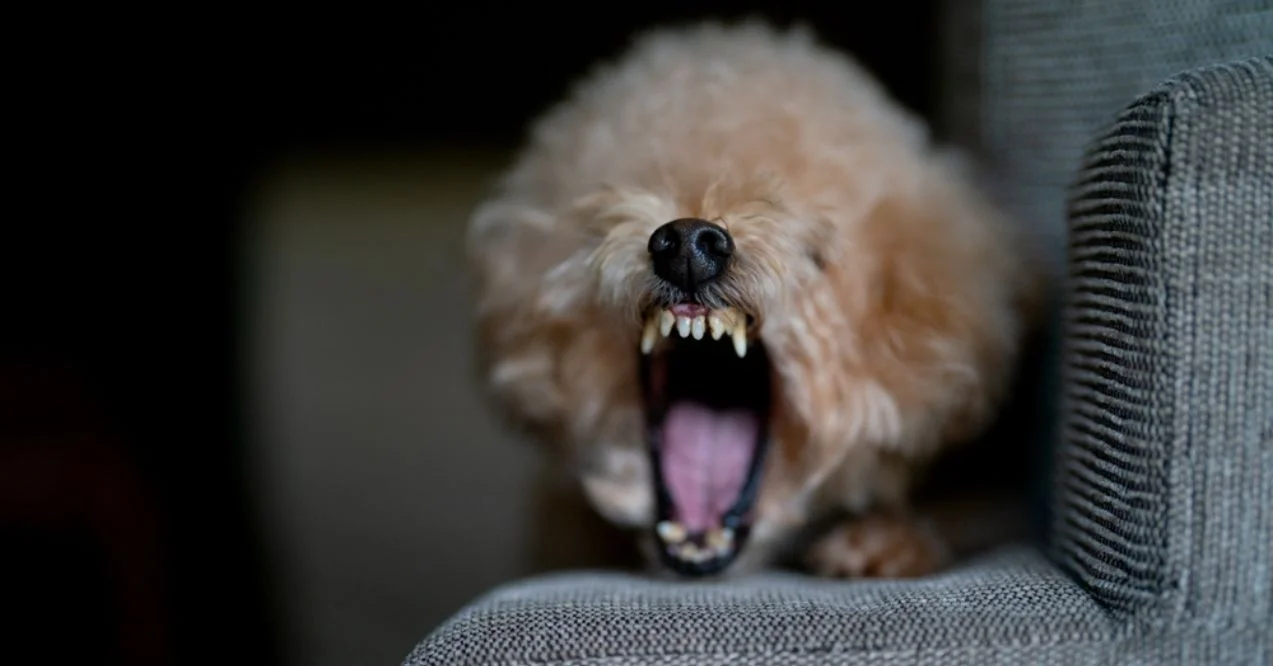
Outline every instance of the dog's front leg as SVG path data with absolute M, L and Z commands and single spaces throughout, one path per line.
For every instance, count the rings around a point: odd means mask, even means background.
M 908 578 L 921 576 L 934 572 L 946 564 L 949 558 L 948 550 L 939 534 L 919 518 L 895 512 L 875 512 L 845 520 L 815 541 L 806 555 L 806 564 L 814 572 L 821 576 L 847 578 Z

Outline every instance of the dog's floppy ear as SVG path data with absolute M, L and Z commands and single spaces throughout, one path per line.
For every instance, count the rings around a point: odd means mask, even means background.
M 534 334 L 539 321 L 535 314 L 536 304 L 541 298 L 544 277 L 551 267 L 562 260 L 562 247 L 551 242 L 552 217 L 537 208 L 512 200 L 497 198 L 482 203 L 470 217 L 465 248 L 474 291 L 475 309 L 475 364 L 481 385 L 500 413 L 519 429 L 538 430 L 553 422 L 561 407 L 556 391 L 552 363 L 555 355 L 550 342 Z
M 476 209 L 470 220 L 466 242 L 466 250 L 470 265 L 479 281 L 479 297 L 509 297 L 516 293 L 535 288 L 536 278 L 545 274 L 554 266 L 568 258 L 571 249 L 554 238 L 555 219 L 552 215 L 531 205 L 513 200 L 496 199 L 485 203 Z
M 594 332 L 579 325 L 579 321 L 595 321 L 590 298 L 593 281 L 587 278 L 587 260 L 592 243 L 579 232 L 575 220 L 560 218 L 514 198 L 490 199 L 475 210 L 470 222 L 466 248 L 471 272 L 475 279 L 477 368 L 488 395 L 511 424 L 541 439 L 559 440 L 573 399 L 561 378 L 574 370 L 572 349 L 588 346 Z

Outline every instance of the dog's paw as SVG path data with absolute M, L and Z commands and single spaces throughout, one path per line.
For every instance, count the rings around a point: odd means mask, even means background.
M 881 515 L 871 515 L 849 521 L 833 529 L 816 542 L 808 552 L 806 562 L 811 570 L 821 576 L 844 578 L 908 578 L 926 575 L 940 569 L 948 560 L 947 549 L 939 537 L 931 530 L 911 519 Z

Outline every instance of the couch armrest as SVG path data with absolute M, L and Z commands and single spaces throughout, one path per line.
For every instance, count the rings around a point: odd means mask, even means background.
M 1199 623 L 1214 626 L 1273 626 L 1273 560 L 1269 557 L 1273 538 L 1273 58 L 1264 57 L 1181 74 L 1133 103 L 1089 150 L 1070 199 L 1069 279 L 1066 294 L 1062 424 L 1052 536 L 1053 556 L 1114 614 L 1137 624 Z

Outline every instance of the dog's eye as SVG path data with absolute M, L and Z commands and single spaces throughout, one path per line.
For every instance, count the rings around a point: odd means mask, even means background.
M 815 266 L 820 270 L 825 270 L 825 261 L 821 252 L 816 248 L 809 248 L 807 251 L 808 256 Z

